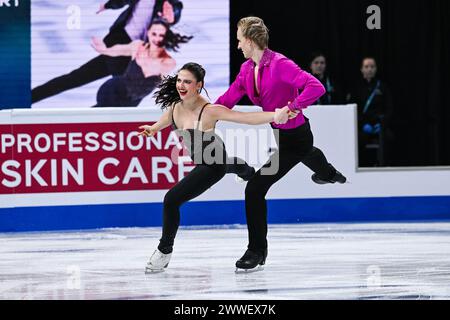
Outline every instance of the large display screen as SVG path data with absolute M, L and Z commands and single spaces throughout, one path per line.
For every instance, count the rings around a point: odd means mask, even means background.
M 10 62 L 4 62 L 5 67 L 0 75 L 0 81 L 16 87 L 18 81 L 12 83 L 11 79 L 20 75 L 23 69 L 30 69 L 27 83 L 19 90 L 8 90 L 9 95 L 15 95 L 18 99 L 1 99 L 1 108 L 27 107 L 38 108 L 81 108 L 119 106 L 144 107 L 155 107 L 153 94 L 161 75 L 174 74 L 185 62 L 197 62 L 206 69 L 206 88 L 212 101 L 226 90 L 229 83 L 229 1 L 189 0 L 112 0 L 108 1 L 76 0 L 34 0 L 26 5 L 20 1 L 15 8 L 15 2 L 5 3 L 0 9 L 6 17 L 20 10 L 30 10 L 29 19 L 30 34 L 22 33 L 19 37 L 11 35 L 18 29 L 3 20 L 0 36 L 10 41 L 22 38 L 22 42 L 16 46 L 16 50 L 2 50 L 2 56 L 10 57 Z M 21 63 L 21 69 L 11 70 L 11 63 L 17 61 L 17 49 L 24 55 L 28 55 L 32 66 Z M 30 37 L 28 50 L 23 49 L 23 38 Z M 27 76 L 21 76 L 21 82 L 27 82 Z

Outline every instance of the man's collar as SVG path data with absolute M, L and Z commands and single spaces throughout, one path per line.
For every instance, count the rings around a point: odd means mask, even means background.
M 269 66 L 270 63 L 274 54 L 275 53 L 268 48 L 267 47 L 264 51 L 263 55 L 260 62 L 260 67 L 264 67 Z

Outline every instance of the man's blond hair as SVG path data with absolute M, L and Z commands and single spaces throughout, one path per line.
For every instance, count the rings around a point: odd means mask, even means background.
M 243 36 L 253 41 L 260 49 L 264 49 L 268 47 L 269 35 L 269 31 L 264 22 L 261 18 L 251 16 L 240 19 L 237 26 L 240 28 Z

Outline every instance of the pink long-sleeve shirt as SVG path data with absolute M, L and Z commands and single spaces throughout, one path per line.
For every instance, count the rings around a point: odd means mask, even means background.
M 288 105 L 291 110 L 299 110 L 300 112 L 296 118 L 290 120 L 285 124 L 272 124 L 273 128 L 286 129 L 290 129 L 298 127 L 305 123 L 305 119 L 301 110 L 316 102 L 326 91 L 322 84 L 315 77 L 299 68 L 294 62 L 283 55 L 269 49 L 265 49 L 259 67 L 257 80 L 259 92 L 259 96 L 256 91 L 254 73 L 255 63 L 250 59 L 242 64 L 239 74 L 228 90 L 215 102 L 231 109 L 246 94 L 255 105 L 261 106 L 264 111 L 275 111 L 276 108 L 281 108 Z

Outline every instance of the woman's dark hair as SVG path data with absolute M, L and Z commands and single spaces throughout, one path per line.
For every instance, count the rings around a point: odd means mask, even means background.
M 179 44 L 184 43 L 186 43 L 194 37 L 192 36 L 184 36 L 177 33 L 175 33 L 170 29 L 170 25 L 166 20 L 161 18 L 156 18 L 158 19 L 154 19 L 148 29 L 150 29 L 152 25 L 158 24 L 163 25 L 166 29 L 166 34 L 164 38 L 163 44 L 166 49 L 171 50 L 177 52 L 178 48 L 179 48 Z
M 155 99 L 156 104 L 160 104 L 163 110 L 173 105 L 173 104 L 181 101 L 181 99 L 176 88 L 177 78 L 178 80 L 178 74 L 173 76 L 167 76 L 163 78 L 162 82 L 158 86 L 159 90 L 155 92 L 153 96 Z M 192 73 L 198 82 L 202 82 L 202 86 L 200 92 L 204 89 L 209 99 L 208 91 L 204 87 L 205 82 L 204 81 L 206 73 L 205 69 L 200 65 L 193 62 L 189 62 L 184 65 L 179 71 L 186 70 Z
M 361 68 L 363 65 L 364 61 L 369 59 L 374 61 L 376 66 L 377 66 L 377 61 L 375 57 L 373 56 L 367 55 L 366 57 L 365 55 L 361 61 Z
M 309 59 L 309 63 L 307 67 L 307 70 L 310 72 L 312 72 L 312 70 L 311 66 L 314 60 L 319 57 L 323 57 L 327 62 L 327 58 L 326 56 L 323 52 L 319 51 L 315 51 L 311 53 Z
M 314 52 L 310 55 L 309 63 L 311 64 L 316 58 L 320 57 L 324 57 L 326 61 L 326 56 L 323 52 L 317 51 L 316 51 Z

